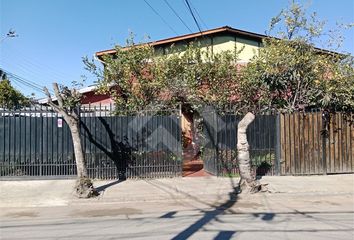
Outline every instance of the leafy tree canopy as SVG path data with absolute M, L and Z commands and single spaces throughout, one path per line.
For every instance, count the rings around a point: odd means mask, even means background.
M 264 39 L 262 48 L 246 67 L 237 67 L 238 56 L 241 50 L 227 51 L 216 54 L 196 44 L 187 44 L 182 51 L 173 46 L 163 54 L 158 54 L 153 47 L 148 44 L 136 44 L 132 37 L 128 39 L 126 48 L 116 46 L 116 54 L 103 56 L 104 70 L 97 67 L 94 61 L 84 57 L 85 67 L 97 76 L 100 88 L 99 92 L 109 93 L 114 97 L 117 113 L 124 114 L 141 109 L 157 109 L 163 106 L 175 107 L 179 104 L 186 103 L 190 105 L 192 109 L 197 109 L 204 105 L 211 105 L 218 109 L 232 108 L 233 112 L 262 111 L 272 109 L 284 111 L 291 111 L 314 107 L 348 110 L 354 108 L 354 84 L 353 57 L 348 54 L 341 54 L 316 48 L 315 45 L 323 36 L 324 21 L 319 21 L 315 13 L 308 15 L 305 8 L 294 2 L 289 8 L 283 10 L 271 20 L 269 33 L 276 31 L 276 37 L 269 37 Z M 334 45 L 332 36 L 328 44 L 328 48 Z
M 323 33 L 324 21 L 319 21 L 314 13 L 307 15 L 304 7 L 294 2 L 289 8 L 281 11 L 279 15 L 272 19 L 269 32 L 276 30 L 278 38 L 269 37 L 263 41 L 264 46 L 248 65 L 244 73 L 245 84 L 253 90 L 253 94 L 257 96 L 258 104 L 264 108 L 274 108 L 280 110 L 291 111 L 313 107 L 320 108 L 343 110 L 354 109 L 354 64 L 353 57 L 349 54 L 341 54 L 316 48 L 315 44 L 319 42 L 325 34 L 327 36 L 334 32 Z M 330 37 L 327 43 L 327 49 L 334 45 L 334 37 Z M 341 37 L 339 37 L 336 45 L 340 45 Z
M 10 81 L 4 77 L 0 80 L 0 106 L 9 109 L 19 108 L 25 106 L 29 105 L 30 102 L 28 98 L 27 98 L 21 93 L 12 86 Z
M 132 37 L 125 48 L 117 47 L 115 55 L 107 55 L 103 57 L 104 65 L 104 70 L 100 71 L 93 61 L 86 58 L 83 59 L 87 69 L 93 73 L 98 77 L 100 89 L 100 93 L 111 93 L 115 100 L 117 113 L 124 113 L 131 111 L 136 111 L 140 109 L 150 109 L 155 110 L 163 107 L 177 107 L 178 104 L 187 103 L 195 110 L 206 104 L 211 104 L 219 108 L 224 108 L 232 102 L 234 107 L 241 101 L 233 96 L 238 96 L 239 76 L 236 64 L 239 51 L 227 51 L 217 54 L 212 55 L 210 49 L 206 49 L 202 50 L 197 44 L 192 43 L 186 46 L 182 51 L 172 46 L 167 50 L 167 54 L 158 54 L 153 47 L 147 44 L 135 44 Z

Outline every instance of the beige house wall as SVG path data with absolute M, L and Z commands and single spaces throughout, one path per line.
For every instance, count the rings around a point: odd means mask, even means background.
M 262 45 L 259 41 L 248 39 L 247 38 L 228 35 L 224 36 L 211 36 L 200 39 L 199 38 L 196 42 L 204 52 L 209 52 L 209 54 L 214 54 L 219 53 L 225 51 L 234 51 L 239 52 L 238 59 L 239 62 L 248 62 L 252 57 L 258 53 L 259 49 Z M 187 42 L 180 42 L 173 45 L 173 49 L 174 55 L 177 51 L 177 53 L 183 54 L 186 48 Z M 154 49 L 158 54 L 173 54 L 171 50 L 171 45 L 163 47 L 159 46 Z

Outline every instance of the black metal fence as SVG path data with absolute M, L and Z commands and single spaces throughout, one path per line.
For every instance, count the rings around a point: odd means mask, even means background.
M 214 111 L 206 111 L 202 113 L 203 121 L 203 130 L 204 134 L 202 154 L 205 170 L 215 175 L 222 176 L 236 176 L 239 172 L 237 161 L 237 124 L 243 117 L 230 114 L 219 114 Z M 253 171 L 258 175 L 275 175 L 279 174 L 276 158 L 278 157 L 277 144 L 278 135 L 277 120 L 280 117 L 276 114 L 266 114 L 264 115 L 256 115 L 256 117 L 249 127 L 247 131 L 248 140 L 250 145 L 250 152 Z
M 153 114 L 146 111 L 134 116 L 113 116 L 111 107 L 89 107 L 81 109 L 81 134 L 88 170 L 90 177 L 100 179 L 173 177 L 182 175 L 182 159 L 181 124 L 179 112 L 173 110 Z M 319 112 L 283 114 L 276 113 L 257 115 L 247 131 L 253 170 L 257 175 L 294 175 L 340 173 L 354 173 L 354 153 L 353 149 L 354 135 L 353 113 L 331 113 L 326 121 L 323 112 Z M 61 116 L 46 107 L 20 109 L 17 111 L 0 109 L 0 178 L 35 176 L 53 176 L 72 177 L 76 175 L 76 167 L 71 134 L 67 125 Z M 203 124 L 203 134 L 200 143 L 204 168 L 208 172 L 218 176 L 234 176 L 238 174 L 237 157 L 237 125 L 242 117 L 230 114 L 219 114 L 212 110 L 202 112 Z
M 153 115 L 146 112 L 142 115 L 136 116 L 111 116 L 112 109 L 107 107 L 81 108 L 81 129 L 82 141 L 90 177 L 104 179 L 129 178 L 151 178 L 181 176 L 182 166 L 181 130 L 179 116 L 172 111 L 168 111 L 161 115 Z M 15 111 L 0 110 L 0 177 L 27 176 L 76 176 L 76 168 L 71 133 L 63 118 L 46 106 Z

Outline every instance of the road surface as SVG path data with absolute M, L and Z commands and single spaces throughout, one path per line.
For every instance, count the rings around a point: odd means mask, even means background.
M 62 240 L 67 239 L 151 239 L 155 240 L 162 239 L 246 239 L 250 240 L 283 239 L 309 239 L 313 240 L 320 239 L 354 239 L 354 200 L 352 194 L 329 195 L 307 194 L 261 194 L 243 198 L 234 195 L 227 201 L 210 203 L 201 199 L 187 200 L 151 202 L 142 202 L 111 204 L 94 204 L 90 203 L 85 205 L 3 209 L 0 215 L 1 219 L 0 235 L 2 239 L 58 239 Z

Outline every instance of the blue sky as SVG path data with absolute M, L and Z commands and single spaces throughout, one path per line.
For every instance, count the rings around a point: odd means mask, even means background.
M 150 35 L 151 41 L 189 33 L 187 29 L 167 6 L 164 0 L 147 0 L 174 30 L 173 31 L 155 14 L 143 0 L 120 1 L 116 0 L 0 0 L 0 26 L 2 39 L 10 29 L 15 29 L 19 37 L 6 39 L 0 43 L 0 67 L 10 72 L 41 85 L 50 86 L 53 81 L 70 85 L 72 81 L 81 79 L 81 75 L 90 75 L 85 71 L 81 58 L 85 56 L 92 56 L 97 51 L 111 48 L 116 44 L 123 45 L 130 31 L 135 32 L 137 40 L 143 40 L 145 35 Z M 269 20 L 288 4 L 288 0 L 194 0 L 190 0 L 206 26 L 202 25 L 203 30 L 228 25 L 232 27 L 258 33 L 264 33 L 268 26 Z M 354 0 L 312 0 L 312 1 L 301 1 L 306 4 L 310 4 L 309 11 L 316 11 L 319 17 L 328 21 L 328 27 L 334 27 L 337 20 L 346 23 L 354 22 Z M 183 0 L 167 0 L 194 33 L 198 31 L 191 16 L 188 12 Z M 345 40 L 342 50 L 354 54 L 354 30 L 345 32 Z M 39 97 L 44 95 L 30 88 L 24 86 L 19 83 L 13 83 L 16 87 L 27 95 L 33 92 Z M 92 84 L 94 79 L 89 77 L 86 85 Z

